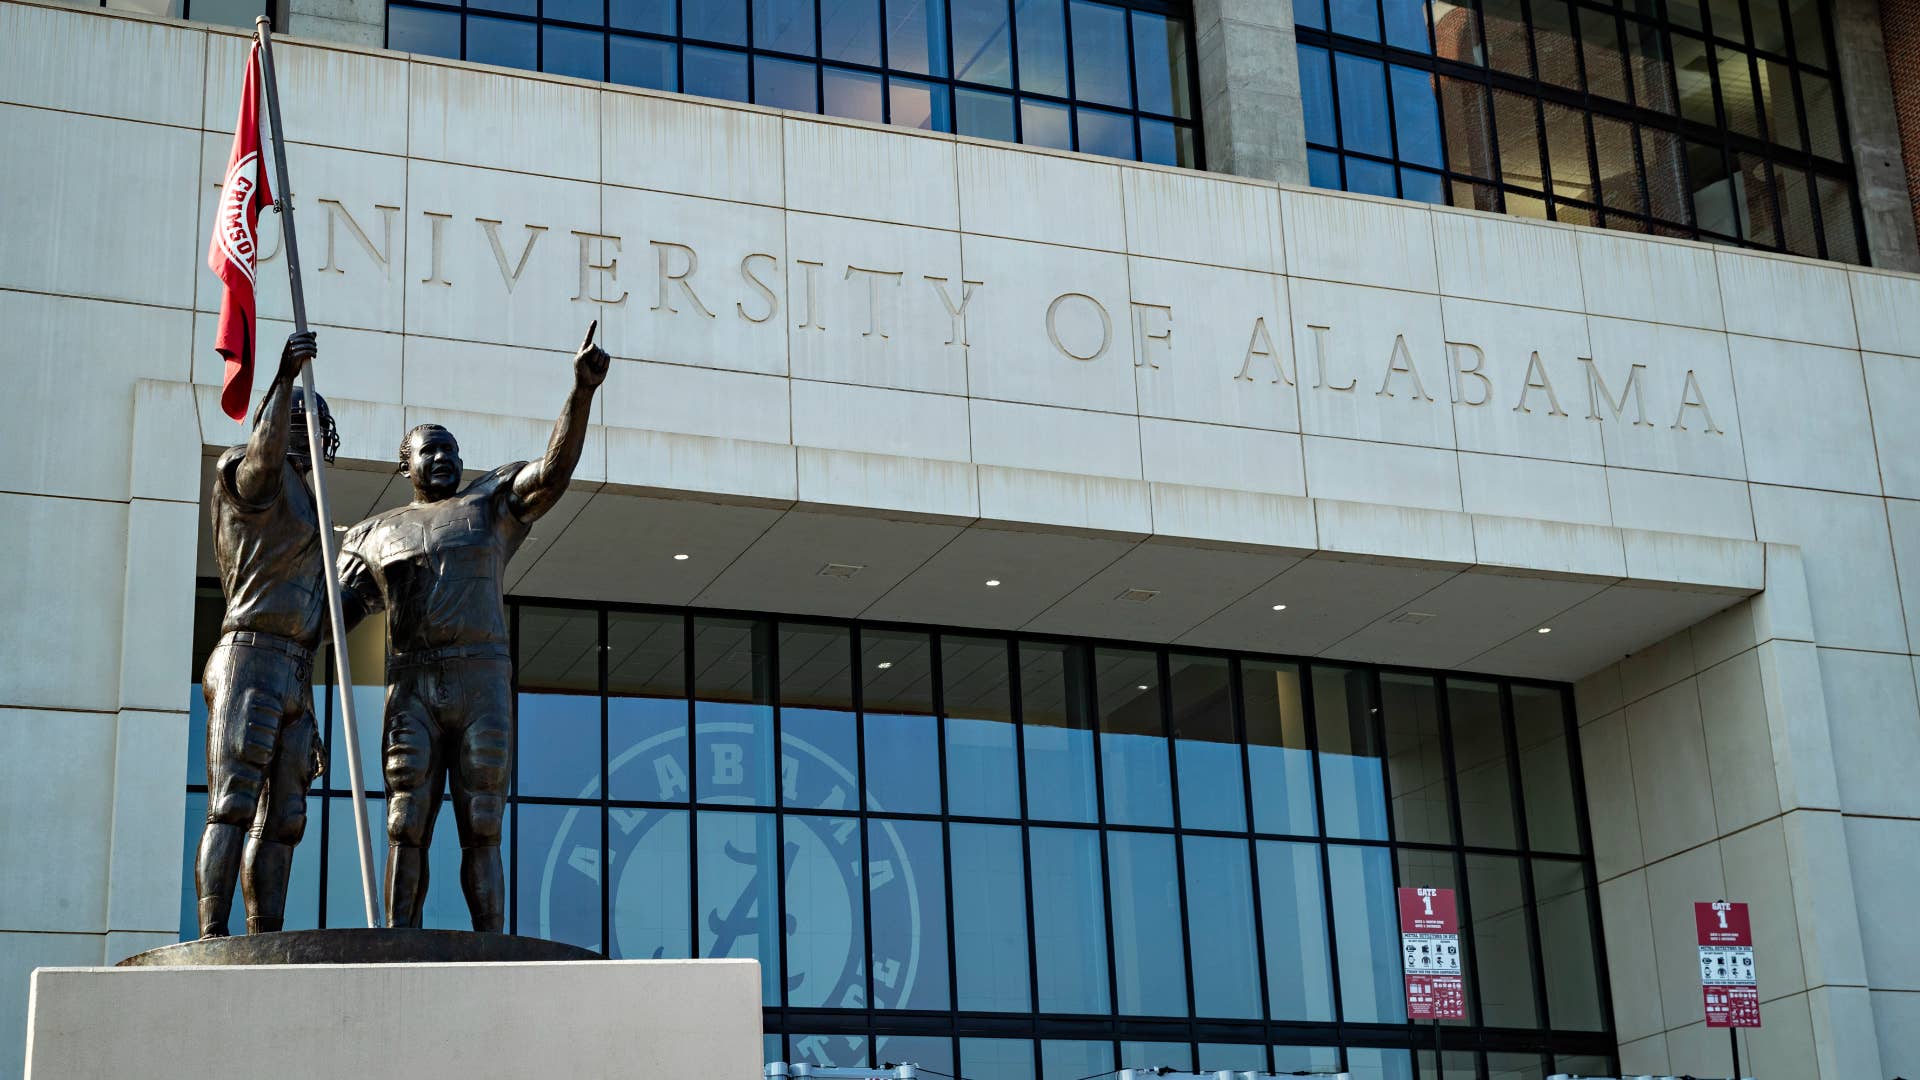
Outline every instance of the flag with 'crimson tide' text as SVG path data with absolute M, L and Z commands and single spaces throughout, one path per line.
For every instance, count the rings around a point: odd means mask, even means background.
M 237 421 L 244 421 L 251 392 L 255 353 L 256 258 L 258 250 L 258 217 L 262 208 L 272 203 L 261 142 L 258 110 L 260 86 L 259 63 L 260 46 L 257 41 L 250 52 L 245 73 L 238 120 L 210 241 L 208 265 L 224 284 L 214 346 L 225 362 L 221 400 L 223 411 Z

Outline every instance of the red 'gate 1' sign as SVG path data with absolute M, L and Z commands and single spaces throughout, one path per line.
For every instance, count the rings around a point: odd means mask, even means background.
M 1397 889 L 1403 948 L 1403 966 L 1408 1019 L 1466 1019 L 1464 984 L 1460 964 L 1459 932 L 1454 890 L 1421 887 Z
M 1725 901 L 1695 903 L 1695 913 L 1706 1021 L 1708 1027 L 1760 1027 L 1761 1023 L 1752 937 L 1747 904 Z

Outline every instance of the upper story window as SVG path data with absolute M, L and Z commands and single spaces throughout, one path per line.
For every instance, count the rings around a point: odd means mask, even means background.
M 1316 185 L 1638 232 L 1730 243 L 1850 262 L 1861 262 L 1865 248 L 1837 75 L 1829 4 L 1812 0 L 1294 0 L 1312 182 Z
M 388 5 L 389 48 L 779 107 L 1189 167 L 1201 163 L 1190 27 L 1185 4 L 1160 0 L 466 0 L 409 2 Z

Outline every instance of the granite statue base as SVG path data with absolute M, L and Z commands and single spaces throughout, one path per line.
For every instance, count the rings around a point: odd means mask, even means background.
M 249 1074 L 296 1080 L 361 1076 L 397 1080 L 470 1080 L 566 1077 L 572 1080 L 755 1080 L 762 1070 L 760 972 L 754 960 L 586 960 L 595 954 L 536 939 L 445 931 L 332 930 L 248 936 L 170 946 L 141 954 L 111 968 L 42 968 L 32 975 L 25 1068 L 27 1079 L 200 1080 Z

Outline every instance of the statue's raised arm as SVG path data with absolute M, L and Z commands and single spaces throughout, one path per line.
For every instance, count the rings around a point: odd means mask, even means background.
M 594 393 L 608 375 L 610 355 L 593 341 L 598 320 L 589 326 L 584 339 L 574 358 L 574 380 L 543 457 L 521 469 L 514 479 L 509 496 L 510 509 L 522 522 L 531 522 L 550 510 L 565 492 L 583 450 Z

